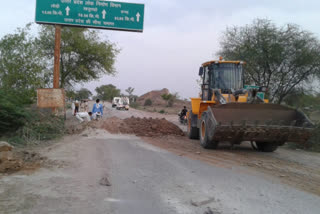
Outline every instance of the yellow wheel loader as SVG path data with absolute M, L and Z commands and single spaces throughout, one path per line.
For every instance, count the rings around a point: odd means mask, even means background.
M 200 139 L 201 147 L 217 149 L 219 142 L 229 141 L 231 145 L 238 144 L 244 141 L 250 141 L 253 148 L 260 151 L 267 152 L 273 152 L 280 146 L 284 145 L 285 142 L 300 142 L 304 143 L 309 139 L 314 126 L 310 120 L 301 112 L 295 109 L 281 105 L 269 103 L 265 97 L 266 87 L 252 86 L 244 86 L 244 67 L 245 63 L 241 61 L 225 61 L 221 59 L 204 63 L 200 68 L 199 73 L 203 81 L 201 86 L 202 90 L 200 98 L 191 98 L 192 110 L 188 112 L 188 128 L 187 134 L 190 139 Z

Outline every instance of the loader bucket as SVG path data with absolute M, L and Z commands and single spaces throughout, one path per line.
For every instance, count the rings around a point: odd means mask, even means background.
M 280 145 L 286 142 L 301 142 L 303 143 L 307 141 L 311 135 L 314 126 L 310 120 L 301 112 L 285 106 L 274 104 L 229 103 L 224 105 L 219 105 L 208 108 L 213 131 L 211 136 L 214 140 L 221 141 L 229 141 L 233 142 L 248 141 L 276 142 Z

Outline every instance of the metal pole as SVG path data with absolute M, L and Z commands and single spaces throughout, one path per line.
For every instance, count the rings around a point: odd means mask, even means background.
M 55 25 L 55 42 L 54 59 L 54 73 L 53 84 L 53 88 L 60 88 L 59 79 L 60 81 L 60 55 L 61 37 L 61 25 Z

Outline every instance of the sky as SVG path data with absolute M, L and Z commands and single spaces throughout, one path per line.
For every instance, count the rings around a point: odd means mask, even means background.
M 171 93 L 177 92 L 183 98 L 198 96 L 199 88 L 196 82 L 200 65 L 204 62 L 217 58 L 216 53 L 219 49 L 219 40 L 227 27 L 236 26 L 243 26 L 250 23 L 257 18 L 268 18 L 279 26 L 289 23 L 294 23 L 299 25 L 304 29 L 312 32 L 320 38 L 319 22 L 320 18 L 320 1 L 316 0 L 303 1 L 299 0 L 243 0 L 239 1 L 231 0 L 218 1 L 214 0 L 201 0 L 197 1 L 185 0 L 127 0 L 123 2 L 145 3 L 144 33 L 103 30 L 99 30 L 102 38 L 107 39 L 116 44 L 121 51 L 116 60 L 115 67 L 117 71 L 116 76 L 104 76 L 98 81 L 94 81 L 81 85 L 74 86 L 78 89 L 82 87 L 89 88 L 93 93 L 95 88 L 103 84 L 112 84 L 121 89 L 124 94 L 126 88 L 131 87 L 135 88 L 134 94 L 141 95 L 149 91 L 168 88 Z M 2 2 L 0 10 L 0 38 L 7 34 L 12 33 L 19 27 L 23 27 L 30 22 L 34 22 L 36 0 L 18 0 L 12 1 L 0 0 Z

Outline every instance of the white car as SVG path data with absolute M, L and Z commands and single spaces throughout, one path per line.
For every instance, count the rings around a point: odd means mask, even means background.
M 129 103 L 130 105 L 129 98 L 127 97 L 121 97 L 116 106 L 116 109 L 119 110 L 129 110 Z
M 117 105 L 121 99 L 120 97 L 114 97 L 112 102 L 112 106 L 113 108 L 117 106 Z

